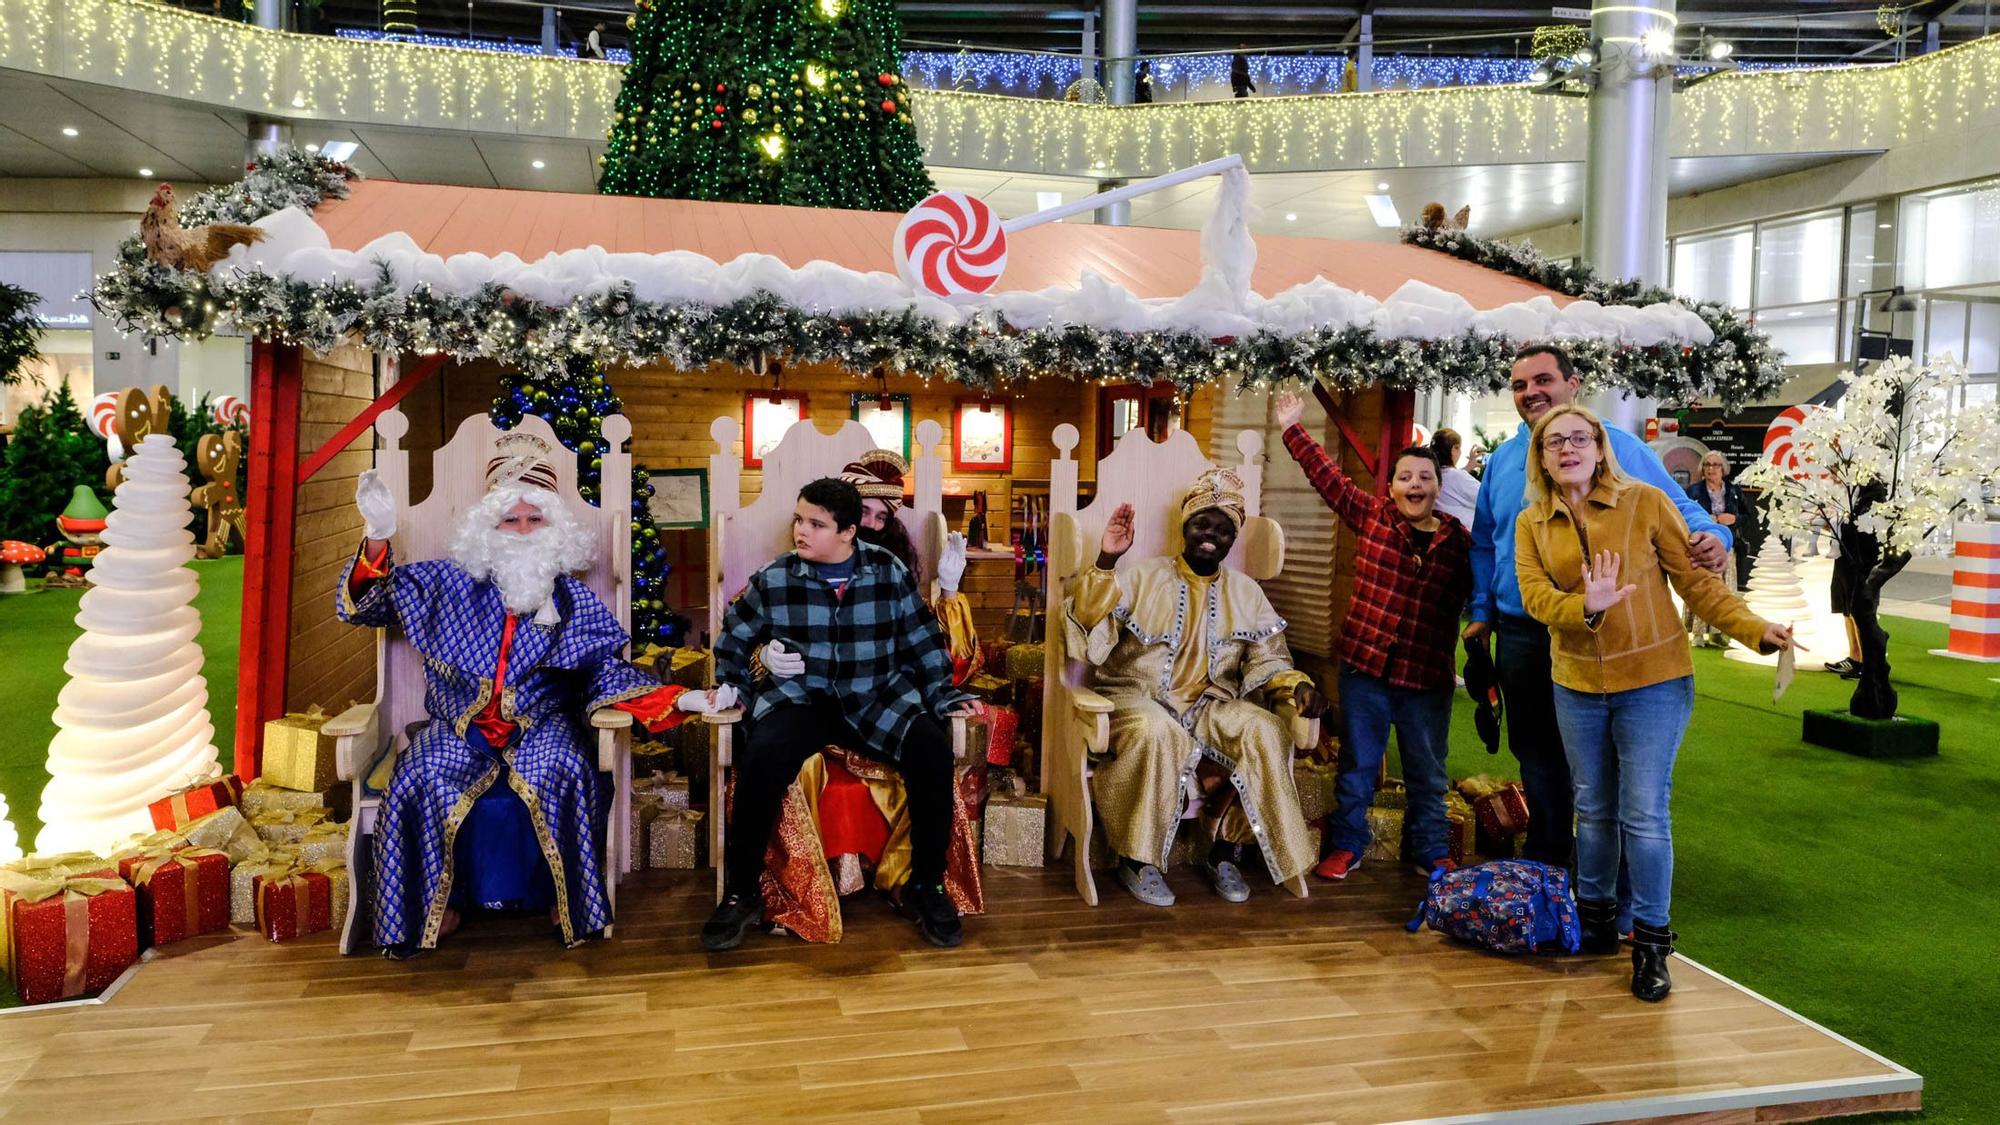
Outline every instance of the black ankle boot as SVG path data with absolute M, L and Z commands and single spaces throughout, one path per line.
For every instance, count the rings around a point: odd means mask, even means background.
M 1633 934 L 1633 976 L 1631 988 L 1634 996 L 1644 1001 L 1655 1002 L 1662 1000 L 1669 994 L 1672 982 L 1667 967 L 1668 956 L 1674 952 L 1674 942 L 1678 935 L 1663 927 L 1655 927 L 1635 922 Z
M 1617 905 L 1615 901 L 1602 901 L 1579 899 L 1578 904 L 1581 929 L 1580 953 L 1594 955 L 1615 953 L 1620 945 L 1617 927 Z

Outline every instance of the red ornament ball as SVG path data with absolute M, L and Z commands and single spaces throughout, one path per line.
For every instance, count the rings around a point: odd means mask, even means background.
M 878 75 L 878 81 L 880 85 L 887 87 L 895 85 L 897 80 L 895 75 L 886 72 Z
M 886 99 L 880 103 L 880 110 L 885 113 L 894 113 L 896 108 L 895 103 L 891 100 Z
M 726 92 L 726 84 L 718 83 L 715 88 L 717 94 L 721 94 Z
M 719 119 L 712 122 L 712 129 L 719 130 L 723 127 L 723 122 Z
M 714 113 L 720 114 L 725 112 L 725 106 L 719 103 L 714 106 Z

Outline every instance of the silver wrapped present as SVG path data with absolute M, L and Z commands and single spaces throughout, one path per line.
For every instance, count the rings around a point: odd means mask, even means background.
M 660 869 L 691 869 L 696 866 L 700 824 L 703 812 L 683 809 L 662 809 L 651 821 L 647 833 L 646 867 Z
M 988 797 L 983 820 L 983 863 L 998 866 L 1042 867 L 1045 862 L 1045 832 L 1047 800 L 1043 795 L 1002 795 L 996 793 Z

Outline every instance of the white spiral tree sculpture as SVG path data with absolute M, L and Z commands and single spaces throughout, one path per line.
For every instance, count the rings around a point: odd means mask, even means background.
M 76 620 L 83 632 L 72 645 L 64 669 L 71 678 L 60 693 L 54 718 L 59 730 L 48 751 L 49 781 L 42 798 L 38 851 L 103 850 L 125 837 L 153 828 L 146 805 L 212 773 L 218 762 L 199 645 L 200 617 L 192 602 L 200 587 L 188 563 L 194 554 L 186 463 L 170 437 L 152 433 L 138 442 L 126 464 L 103 535 L 104 549 L 95 559 Z

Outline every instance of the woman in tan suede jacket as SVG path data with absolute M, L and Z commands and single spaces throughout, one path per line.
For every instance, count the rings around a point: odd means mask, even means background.
M 1656 488 L 1620 473 L 1600 420 L 1588 410 L 1568 404 L 1551 409 L 1535 424 L 1527 466 L 1529 503 L 1516 524 L 1516 563 L 1525 609 L 1549 627 L 1557 717 L 1572 775 L 1577 815 L 1577 892 L 1586 952 L 1615 952 L 1624 916 L 1633 923 L 1633 994 L 1644 1000 L 1661 1000 L 1672 986 L 1665 964 L 1675 935 L 1669 929 L 1672 864 L 1670 797 L 1673 765 L 1692 710 L 1692 669 L 1688 639 L 1669 592 L 1669 583 L 1699 616 L 1750 647 L 1768 651 L 1791 646 L 1790 630 L 1757 617 L 1715 575 L 1691 563 L 1687 553 L 1688 531 L 1673 502 Z M 1621 857 L 1630 877 L 1629 902 L 1616 899 Z

